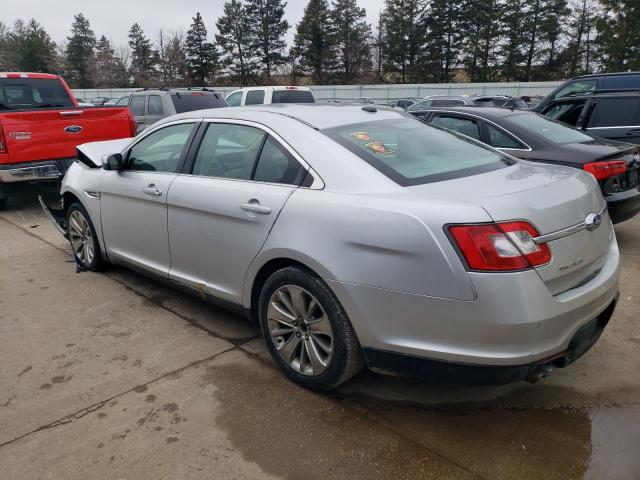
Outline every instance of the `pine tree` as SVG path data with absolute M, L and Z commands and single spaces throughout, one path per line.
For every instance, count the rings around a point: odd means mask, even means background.
M 215 45 L 207 41 L 207 30 L 201 15 L 198 11 L 188 31 L 185 44 L 187 53 L 187 65 L 190 77 L 194 83 L 200 86 L 206 85 L 207 81 L 216 70 L 219 57 Z
M 597 38 L 603 64 L 608 71 L 615 71 L 636 70 L 640 69 L 640 1 L 636 0 L 615 1 L 611 0 L 600 0 L 602 6 L 608 14 L 599 18 L 596 23 L 598 34 Z
M 426 6 L 424 0 L 386 0 L 384 15 L 384 25 L 386 45 L 384 56 L 386 71 L 391 73 L 398 74 L 402 83 L 415 83 L 419 81 L 419 66 L 426 33 L 426 25 L 423 18 Z
M 467 34 L 462 40 L 460 47 L 461 58 L 471 82 L 486 82 L 494 79 L 496 62 L 496 49 L 501 29 L 501 11 L 502 5 L 496 0 L 465 0 L 462 6 L 463 15 L 461 21 L 461 27 Z
M 334 69 L 335 61 L 335 52 L 330 9 L 327 0 L 310 0 L 305 9 L 303 17 L 297 27 L 292 54 L 298 61 L 299 66 L 304 73 L 311 73 L 314 84 L 322 84 L 327 82 L 329 73 Z
M 9 34 L 10 32 L 9 28 L 0 20 L 0 71 L 7 71 L 12 69 L 9 67 L 10 63 L 8 51 Z
M 23 71 L 28 72 L 40 72 L 49 73 L 55 70 L 54 66 L 56 53 L 56 45 L 45 30 L 35 19 L 31 19 L 26 25 L 23 20 L 17 20 L 12 29 L 5 37 L 5 45 L 7 49 L 7 59 L 9 70 Z
M 387 50 L 387 43 L 388 43 L 385 19 L 382 10 L 379 15 L 375 36 L 372 46 L 372 51 L 376 76 L 376 83 L 383 83 L 383 71 L 385 59 L 388 53 Z
M 240 84 L 244 86 L 252 82 L 255 75 L 257 67 L 251 44 L 251 39 L 248 34 L 250 23 L 245 8 L 239 0 L 227 0 L 224 5 L 223 14 L 216 23 L 217 30 L 216 41 L 222 50 L 221 63 L 227 74 L 239 80 Z
M 94 83 L 93 75 L 94 49 L 96 45 L 96 38 L 88 20 L 82 13 L 74 15 L 74 21 L 71 28 L 71 35 L 68 39 L 66 56 L 68 65 L 67 80 L 71 85 L 77 88 L 92 88 Z
M 251 46 L 259 55 L 260 60 L 263 65 L 263 73 L 266 80 L 270 80 L 273 69 L 280 65 L 285 64 L 287 60 L 285 55 L 286 43 L 284 37 L 289 28 L 289 24 L 284 18 L 284 11 L 287 3 L 280 0 L 247 0 L 246 7 L 246 13 L 249 23 L 249 33 Z
M 569 15 L 571 12 L 567 4 L 567 0 L 552 0 L 548 2 L 546 14 L 541 26 L 541 38 L 544 40 L 545 46 L 542 52 L 544 56 L 544 80 L 560 80 L 564 75 L 562 71 L 563 52 L 562 45 Z
M 463 40 L 461 28 L 462 22 L 462 3 L 458 0 L 433 0 L 425 17 L 425 27 L 427 31 L 425 47 L 427 51 L 426 57 L 428 70 L 434 72 L 433 78 L 438 82 L 449 82 L 453 80 L 453 70 L 456 66 Z
M 522 78 L 522 65 L 525 61 L 525 55 L 524 51 L 527 43 L 527 38 L 523 29 L 524 23 L 529 13 L 526 7 L 528 2 L 525 0 L 506 0 L 503 12 L 503 27 L 502 32 L 503 36 L 502 40 L 503 44 L 500 50 L 500 54 L 502 58 L 501 73 L 502 78 L 507 81 L 514 81 Z
M 371 66 L 370 48 L 371 32 L 371 27 L 366 21 L 366 9 L 358 7 L 357 0 L 334 0 L 331 16 L 335 35 L 335 43 L 337 51 L 337 64 L 336 73 L 340 82 L 347 84 L 351 83 L 364 72 L 369 70 Z
M 157 58 L 156 54 L 153 49 L 150 41 L 145 35 L 138 23 L 134 23 L 130 29 L 129 34 L 129 45 L 131 49 L 131 73 L 134 78 L 134 84 L 141 86 L 147 86 L 150 80 L 155 77 L 155 69 Z
M 95 86 L 98 88 L 112 87 L 117 84 L 118 70 L 119 66 L 110 42 L 103 34 L 96 44 L 95 57 Z
M 158 64 L 159 68 L 159 72 L 165 86 L 177 86 L 183 84 L 187 81 L 189 76 L 187 62 L 187 58 L 184 35 L 180 32 L 175 32 L 167 34 L 161 30 L 158 37 L 158 56 L 159 60 Z
M 593 0 L 574 0 L 570 6 L 572 12 L 568 20 L 568 33 L 569 43 L 565 53 L 566 74 L 571 77 L 581 74 L 592 73 L 592 69 L 594 52 L 595 23 L 598 11 L 597 7 Z

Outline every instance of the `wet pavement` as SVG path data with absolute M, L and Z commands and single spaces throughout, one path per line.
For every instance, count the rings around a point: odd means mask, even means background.
M 422 380 L 384 377 L 365 371 L 330 395 L 319 395 L 290 384 L 273 365 L 254 326 L 243 319 L 117 266 L 101 274 L 77 273 L 66 243 L 38 209 L 33 187 L 19 187 L 16 198 L 0 216 L 0 453 L 1 478 L 13 479 L 199 479 L 203 478 L 366 479 L 537 479 L 640 480 L 640 218 L 615 227 L 622 255 L 621 304 L 598 344 L 578 362 L 533 385 L 522 382 L 502 387 L 471 387 L 432 385 Z M 44 193 L 54 199 L 56 191 L 44 188 Z

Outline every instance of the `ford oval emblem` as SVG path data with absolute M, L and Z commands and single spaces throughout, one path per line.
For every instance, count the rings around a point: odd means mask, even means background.
M 596 213 L 589 213 L 585 219 L 585 223 L 586 227 L 589 231 L 591 231 L 595 230 L 601 225 L 602 219 L 601 215 Z
M 81 126 L 77 125 L 72 125 L 64 128 L 64 131 L 67 133 L 78 133 L 82 131 L 83 129 Z

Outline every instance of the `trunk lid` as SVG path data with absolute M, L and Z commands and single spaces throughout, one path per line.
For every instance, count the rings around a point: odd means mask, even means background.
M 48 110 L 39 110 L 19 112 L 2 111 L 1 119 L 8 152 L 2 163 L 15 163 L 44 160 L 71 158 L 75 157 L 75 146 L 84 143 L 131 136 L 128 111 L 123 106 L 113 108 L 76 108 Z
M 422 190 L 425 194 L 468 202 L 482 206 L 494 221 L 526 220 L 535 226 L 541 235 L 551 234 L 582 223 L 590 213 L 602 212 L 605 202 L 594 178 L 589 174 L 574 168 L 519 162 L 513 166 L 479 175 L 414 187 Z M 552 261 L 535 269 L 554 295 L 576 287 L 592 278 L 603 266 L 613 235 L 613 229 L 605 208 L 601 225 L 593 231 L 585 229 L 548 243 L 552 256 Z

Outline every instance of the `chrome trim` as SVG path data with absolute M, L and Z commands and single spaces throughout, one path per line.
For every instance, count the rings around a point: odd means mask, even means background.
M 45 164 L 43 165 L 33 166 L 9 169 L 4 170 L 0 169 L 0 181 L 7 183 L 16 182 L 49 179 L 53 179 L 61 177 L 62 173 L 56 164 Z
M 87 196 L 91 198 L 96 199 L 100 198 L 100 193 L 99 191 L 91 190 L 84 190 L 84 192 Z
M 636 125 L 634 126 L 615 126 L 595 127 L 590 127 L 586 128 L 587 132 L 589 130 L 594 130 L 615 129 L 640 129 L 640 125 Z
M 583 222 L 549 234 L 541 235 L 533 239 L 536 244 L 541 244 L 550 242 L 561 239 L 584 230 L 593 230 L 598 227 L 593 228 L 586 220 L 595 215 L 601 216 L 607 211 L 607 204 L 605 204 L 597 214 L 591 213 L 587 216 Z

